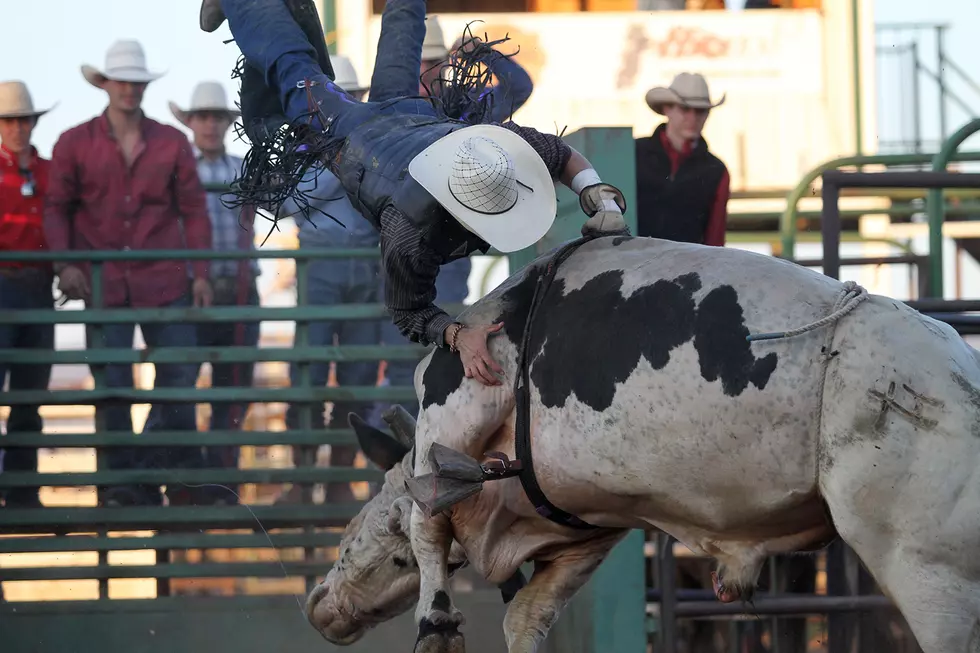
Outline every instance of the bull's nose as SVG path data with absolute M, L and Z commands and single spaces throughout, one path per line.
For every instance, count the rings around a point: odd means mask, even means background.
M 308 619 L 315 628 L 321 628 L 324 624 L 319 624 L 315 621 L 316 609 L 321 600 L 325 598 L 329 592 L 329 586 L 324 582 L 314 587 L 307 599 L 305 609 Z

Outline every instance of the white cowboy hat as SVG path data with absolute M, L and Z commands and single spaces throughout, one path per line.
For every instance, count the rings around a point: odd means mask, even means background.
M 161 77 L 165 73 L 158 73 L 147 70 L 145 54 L 140 43 L 134 40 L 118 40 L 108 48 L 105 59 L 105 70 L 101 71 L 90 65 L 82 65 L 81 70 L 85 79 L 94 86 L 101 88 L 101 84 L 106 80 L 139 83 L 145 83 L 153 81 Z
M 427 16 L 425 21 L 426 31 L 422 46 L 422 50 L 421 55 L 422 61 L 441 60 L 448 58 L 449 54 L 448 48 L 446 47 L 443 32 L 436 16 Z
M 337 86 L 348 92 L 354 92 L 367 91 L 369 87 L 360 84 L 355 70 L 352 63 L 348 57 L 341 55 L 330 54 L 330 61 L 334 71 L 335 77 L 334 81 Z
M 555 220 L 557 205 L 554 182 L 542 159 L 529 143 L 510 130 L 495 125 L 473 125 L 450 133 L 429 146 L 415 157 L 409 165 L 409 173 L 424 188 L 462 225 L 502 253 L 517 251 L 537 243 L 548 231 Z
M 240 110 L 228 105 L 227 97 L 224 87 L 217 81 L 204 81 L 196 85 L 192 92 L 189 109 L 184 110 L 172 101 L 168 102 L 169 108 L 177 120 L 188 127 L 189 115 L 194 112 L 203 111 L 226 112 L 232 122 L 241 115 Z
M 46 109 L 34 109 L 32 98 L 25 83 L 18 80 L 13 81 L 0 82 L 0 118 L 17 118 L 32 117 L 36 118 L 50 111 L 57 103 Z
M 712 109 L 724 103 L 725 99 L 725 94 L 716 102 L 711 102 L 708 84 L 702 75 L 694 73 L 680 73 L 674 78 L 669 87 L 656 87 L 649 90 L 646 95 L 646 102 L 651 109 L 657 113 L 663 115 L 663 105 L 674 104 L 692 108 L 705 109 Z

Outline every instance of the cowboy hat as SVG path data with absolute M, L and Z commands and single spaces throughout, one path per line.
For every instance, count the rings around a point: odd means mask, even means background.
M 702 75 L 694 73 L 680 73 L 674 78 L 669 87 L 656 87 L 649 90 L 646 95 L 646 102 L 651 109 L 657 113 L 663 115 L 663 106 L 669 104 L 675 104 L 691 108 L 702 109 L 712 109 L 724 103 L 725 99 L 725 94 L 716 102 L 711 101 L 707 82 Z
M 0 82 L 0 118 L 20 118 L 31 117 L 36 118 L 50 111 L 57 103 L 51 107 L 42 110 L 34 108 L 33 102 L 25 82 L 15 80 L 15 81 Z
M 335 76 L 334 83 L 346 92 L 358 92 L 367 91 L 370 87 L 360 84 L 355 70 L 352 63 L 348 57 L 341 55 L 329 54 L 330 60 Z
M 218 81 L 205 81 L 197 84 L 192 92 L 189 109 L 184 110 L 172 101 L 168 102 L 169 108 L 177 120 L 188 127 L 188 121 L 191 113 L 205 111 L 226 113 L 233 122 L 241 115 L 240 111 L 228 105 L 225 89 Z
M 409 165 L 409 174 L 424 188 L 463 226 L 503 253 L 516 251 L 537 243 L 549 230 L 555 219 L 557 206 L 554 182 L 542 159 L 527 141 L 508 129 L 493 125 L 473 125 L 452 132 L 429 146 L 415 157 Z
M 101 88 L 102 83 L 106 80 L 137 83 L 147 83 L 160 78 L 164 74 L 147 71 L 145 55 L 141 44 L 134 40 L 118 40 L 108 48 L 105 59 L 105 70 L 101 71 L 90 65 L 82 65 L 81 70 L 85 79 L 94 86 Z
M 443 60 L 449 56 L 449 52 L 446 46 L 443 32 L 436 16 L 427 16 L 425 20 L 426 31 L 422 46 L 421 61 Z

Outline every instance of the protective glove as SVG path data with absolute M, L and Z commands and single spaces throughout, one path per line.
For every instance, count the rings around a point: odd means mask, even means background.
M 581 209 L 591 217 L 584 224 L 581 230 L 583 236 L 631 235 L 623 217 L 626 207 L 625 198 L 620 190 L 609 184 L 600 183 L 585 187 L 579 195 Z

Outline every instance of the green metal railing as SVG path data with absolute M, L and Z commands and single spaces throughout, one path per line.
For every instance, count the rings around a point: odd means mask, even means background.
M 0 539 L 0 553 L 98 551 L 98 564 L 78 567 L 0 567 L 0 581 L 98 579 L 100 600 L 107 600 L 109 578 L 158 578 L 158 595 L 167 595 L 169 578 L 302 576 L 308 589 L 331 564 L 321 549 L 337 545 L 340 530 L 360 508 L 361 502 L 312 505 L 312 484 L 335 482 L 378 482 L 383 475 L 373 468 L 316 467 L 311 455 L 300 455 L 293 469 L 107 469 L 105 454 L 110 447 L 183 447 L 299 445 L 307 451 L 321 445 L 355 444 L 356 440 L 348 428 L 313 430 L 313 411 L 324 402 L 343 400 L 400 402 L 415 399 L 412 387 L 310 387 L 310 364 L 319 362 L 419 360 L 428 351 L 419 345 L 310 346 L 309 322 L 324 320 L 389 320 L 381 304 L 308 305 L 307 274 L 312 259 L 378 258 L 378 249 L 340 250 L 299 249 L 246 252 L 166 251 L 2 253 L 0 261 L 90 262 L 93 307 L 82 310 L 25 310 L 0 312 L 0 324 L 85 324 L 95 336 L 87 349 L 60 351 L 0 350 L 0 361 L 12 364 L 90 364 L 95 387 L 91 390 L 11 391 L 0 395 L 2 405 L 94 405 L 112 402 L 151 404 L 230 402 L 298 402 L 300 429 L 281 431 L 158 431 L 140 434 L 106 430 L 102 413 L 96 415 L 95 433 L 16 433 L 0 438 L 2 447 L 97 448 L 97 471 L 52 473 L 8 472 L 0 473 L 0 490 L 34 487 L 80 487 L 137 484 L 172 485 L 293 483 L 303 486 L 303 503 L 294 505 L 16 508 L 0 510 L 0 534 L 36 535 Z M 232 307 L 126 309 L 102 308 L 104 264 L 115 261 L 186 260 L 223 260 L 244 258 L 296 260 L 297 307 Z M 296 321 L 294 347 L 214 347 L 106 348 L 98 346 L 101 328 L 112 323 L 235 322 L 244 321 Z M 205 362 L 289 362 L 298 366 L 300 381 L 297 387 L 175 388 L 134 389 L 106 387 L 104 366 L 112 364 Z M 169 561 L 169 551 L 181 549 L 245 549 L 282 547 L 283 562 L 190 563 Z M 109 565 L 110 551 L 157 550 L 157 565 Z M 110 531 L 155 530 L 153 537 L 110 537 Z M 201 529 L 248 529 L 245 534 L 212 534 Z M 300 549 L 300 560 L 290 559 L 290 549 Z M 463 306 L 443 306 L 452 313 Z
M 781 257 L 791 260 L 795 259 L 795 245 L 797 238 L 797 222 L 801 214 L 798 209 L 799 202 L 810 190 L 814 182 L 826 171 L 844 167 L 870 165 L 875 164 L 893 166 L 930 164 L 934 155 L 926 154 L 895 154 L 893 155 L 871 155 L 843 157 L 824 162 L 806 173 L 788 195 L 786 205 L 780 219 L 781 245 Z M 907 215 L 917 211 L 912 211 L 907 207 L 893 207 L 881 210 L 841 211 L 842 218 L 853 217 L 870 213 L 880 213 L 892 215 Z M 948 161 L 980 161 L 980 152 L 963 152 L 951 156 Z M 958 214 L 969 214 L 962 207 L 949 210 Z M 813 217 L 818 217 L 820 213 L 816 212 Z
M 929 280 L 930 296 L 939 298 L 943 297 L 942 227 L 947 210 L 943 204 L 943 189 L 929 189 L 927 196 L 927 207 L 929 231 Z M 956 154 L 957 149 L 967 138 L 980 130 L 980 117 L 969 122 L 948 138 L 930 162 L 934 171 L 944 171 L 951 160 L 965 160 Z

